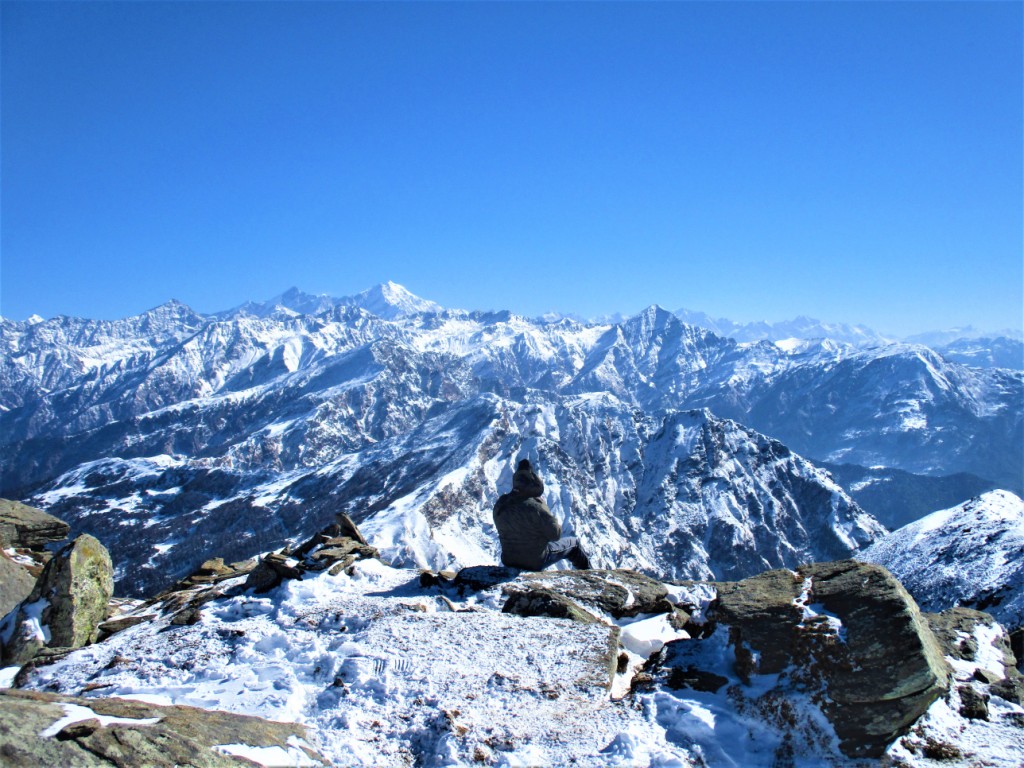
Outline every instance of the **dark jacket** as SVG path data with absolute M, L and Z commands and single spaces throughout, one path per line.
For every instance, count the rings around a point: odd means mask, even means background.
M 503 565 L 526 570 L 539 570 L 543 568 L 543 554 L 547 544 L 560 538 L 561 526 L 540 497 L 544 489 L 543 483 L 527 462 L 523 462 L 513 476 L 513 490 L 499 497 L 493 511 L 494 523 L 498 532 L 502 553 L 501 557 Z

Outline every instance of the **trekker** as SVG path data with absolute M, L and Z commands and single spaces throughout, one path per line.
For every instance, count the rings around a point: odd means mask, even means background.
M 509 567 L 533 571 L 542 570 L 563 559 L 568 559 L 576 569 L 590 569 L 589 558 L 576 537 L 561 538 L 561 526 L 541 498 L 545 486 L 526 458 L 519 462 L 513 477 L 512 491 L 499 497 L 494 507 L 493 518 L 499 535 L 502 563 Z

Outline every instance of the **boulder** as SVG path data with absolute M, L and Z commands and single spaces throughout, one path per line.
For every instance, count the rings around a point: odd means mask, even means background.
M 701 659 L 722 657 L 719 651 L 700 652 L 702 643 L 721 643 L 732 655 L 732 672 L 746 685 L 754 675 L 779 675 L 776 684 L 760 698 L 784 698 L 794 692 L 808 693 L 831 723 L 839 739 L 841 751 L 851 758 L 879 758 L 892 741 L 907 730 L 949 686 L 949 673 L 937 640 L 910 595 L 885 568 L 848 559 L 768 572 L 739 582 L 715 584 L 718 594 L 708 613 L 712 631 L 706 639 L 671 642 L 662 655 L 660 674 L 669 685 L 705 689 L 726 684 L 713 670 L 700 668 Z
M 976 720 L 989 720 L 989 714 L 988 703 L 990 697 L 970 685 L 959 685 L 958 690 L 960 701 L 959 714 L 965 718 Z
M 734 645 L 738 648 L 748 647 L 757 651 L 761 656 L 756 672 L 764 674 L 780 673 L 792 660 L 796 643 L 801 613 L 795 602 L 801 593 L 803 578 L 793 571 L 781 569 L 762 573 L 739 582 L 717 583 L 718 598 L 712 605 L 712 620 L 730 627 Z
M 142 615 L 128 615 L 110 619 L 100 624 L 98 639 L 101 641 L 115 634 L 131 627 L 150 622 L 157 618 L 157 614 L 144 614 Z
M 365 539 L 356 525 L 346 513 L 339 513 L 336 515 L 337 525 L 337 533 L 336 535 L 353 539 L 365 546 L 369 544 Z
M 263 593 L 278 586 L 285 579 L 302 579 L 302 571 L 293 565 L 288 563 L 288 558 L 282 554 L 272 553 L 263 558 L 249 574 L 244 585 L 246 589 L 253 589 L 258 593 Z
M 817 604 L 841 621 L 846 636 L 837 643 L 822 642 L 809 636 L 808 650 L 817 660 L 826 681 L 829 699 L 823 709 L 835 727 L 843 752 L 852 757 L 879 757 L 893 740 L 911 726 L 949 687 L 949 671 L 936 639 L 912 597 L 885 567 L 849 560 L 805 566 L 797 570 L 810 584 L 809 604 Z
M 54 556 L 46 566 L 30 594 L 8 619 L 12 624 L 0 639 L 4 640 L 3 658 L 5 663 L 24 664 L 42 647 L 76 648 L 95 641 L 100 623 L 107 618 L 108 603 L 113 593 L 113 569 L 109 553 L 95 538 L 84 533 Z
M 298 724 L 271 722 L 260 718 L 181 706 L 162 706 L 118 699 L 82 699 L 30 691 L 0 690 L 0 764 L 14 768 L 36 768 L 42 765 L 115 768 L 193 766 L 197 768 L 238 768 L 254 764 L 220 745 L 240 745 L 275 750 L 282 765 L 328 764 L 327 760 L 303 743 L 307 737 L 304 727 Z M 60 725 L 72 711 L 81 719 Z
M 491 566 L 485 565 L 468 567 L 460 570 L 451 583 L 461 593 L 467 591 L 478 591 L 515 580 L 521 572 L 517 569 L 501 566 Z
M 420 578 L 421 586 L 451 587 L 464 594 L 468 591 L 479 591 L 502 585 L 506 599 L 506 612 L 517 613 L 521 610 L 532 610 L 543 603 L 553 607 L 555 603 L 574 606 L 588 615 L 608 615 L 617 619 L 633 617 L 643 614 L 671 613 L 677 610 L 667 598 L 668 590 L 662 582 L 630 570 L 578 570 L 527 572 L 503 566 L 484 565 L 464 568 L 453 576 L 445 573 L 422 572 Z M 680 619 L 684 624 L 689 617 L 680 611 Z M 560 614 L 563 608 L 551 608 Z M 544 613 L 528 615 L 554 615 Z
M 41 549 L 50 543 L 62 541 L 68 536 L 70 528 L 67 523 L 38 509 L 8 499 L 0 499 L 0 549 L 15 548 L 26 548 Z
M 4 617 L 26 598 L 30 595 L 37 579 L 32 576 L 26 568 L 13 560 L 0 549 L 0 618 Z
M 641 614 L 665 613 L 672 612 L 674 607 L 667 599 L 668 591 L 664 584 L 651 578 L 630 570 L 592 570 L 584 571 L 568 570 L 564 571 L 550 571 L 522 574 L 519 582 L 531 588 L 537 588 L 562 595 L 582 605 L 618 618 L 634 617 Z

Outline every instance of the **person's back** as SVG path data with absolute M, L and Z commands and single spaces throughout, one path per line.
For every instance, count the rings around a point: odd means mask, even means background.
M 499 535 L 502 563 L 507 566 L 527 570 L 540 570 L 561 559 L 570 558 L 578 568 L 589 568 L 589 560 L 580 548 L 577 539 L 561 539 L 561 526 L 541 498 L 544 490 L 543 482 L 533 470 L 528 460 L 524 459 L 519 463 L 513 478 L 513 490 L 499 497 L 493 509 L 494 523 Z

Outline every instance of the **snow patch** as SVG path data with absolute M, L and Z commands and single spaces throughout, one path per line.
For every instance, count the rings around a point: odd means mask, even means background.
M 61 703 L 60 706 L 65 710 L 65 717 L 56 721 L 47 728 L 40 732 L 39 736 L 43 738 L 51 738 L 55 736 L 66 727 L 72 724 L 92 719 L 98 720 L 103 727 L 115 724 L 123 724 L 137 726 L 144 726 L 153 725 L 159 722 L 161 718 L 126 718 L 100 715 L 85 706 L 75 704 Z
M 299 746 L 290 746 L 286 749 L 280 746 L 264 747 L 258 747 L 242 744 L 215 745 L 213 749 L 226 755 L 244 758 L 267 768 L 304 768 L 321 765 L 318 761 L 312 760 Z

